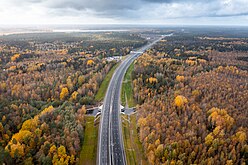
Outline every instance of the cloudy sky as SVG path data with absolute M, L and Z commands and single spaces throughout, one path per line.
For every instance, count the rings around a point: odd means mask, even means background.
M 248 25 L 248 0 L 0 0 L 0 24 L 96 24 L 100 23 L 105 24 L 107 23 L 112 24 L 118 23 L 129 24 L 160 24 L 183 25 L 193 24 L 200 25 Z

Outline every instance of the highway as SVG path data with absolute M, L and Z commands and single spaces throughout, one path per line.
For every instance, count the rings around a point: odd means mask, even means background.
M 156 39 L 152 41 L 135 52 L 129 54 L 121 63 L 115 71 L 112 77 L 108 87 L 107 92 L 104 99 L 99 130 L 98 142 L 97 165 L 126 165 L 126 158 L 123 141 L 121 121 L 120 112 L 120 99 L 121 87 L 124 76 L 130 64 L 146 50 L 148 49 L 157 42 L 161 40 L 165 36 L 161 36 Z

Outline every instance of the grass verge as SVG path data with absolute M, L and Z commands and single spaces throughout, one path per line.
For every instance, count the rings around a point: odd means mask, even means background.
M 129 117 L 126 115 L 122 115 L 122 119 L 123 123 L 122 125 L 123 133 L 124 146 L 126 154 L 127 164 L 130 165 L 137 165 L 141 164 L 144 165 L 148 165 L 148 164 L 145 157 L 143 153 L 143 148 L 138 138 L 138 133 L 136 127 L 136 114 L 134 114 Z M 128 122 L 129 120 L 130 122 L 130 123 Z
M 94 117 L 92 116 L 85 116 L 86 120 L 86 122 L 84 134 L 84 139 L 81 152 L 80 153 L 79 165 L 85 164 L 90 165 L 94 165 L 96 164 L 97 152 L 98 134 L 98 126 L 94 126 Z
M 114 65 L 108 73 L 101 84 L 99 89 L 95 97 L 95 101 L 101 101 L 103 100 L 108 87 L 110 81 L 115 70 L 119 65 L 119 63 L 118 63 Z
M 128 69 L 124 77 L 123 83 L 122 84 L 121 97 L 121 101 L 124 106 L 126 105 L 126 100 L 127 102 L 129 107 L 135 107 L 136 105 L 136 104 L 133 94 L 132 80 L 131 75 L 134 68 L 134 63 L 132 63 Z

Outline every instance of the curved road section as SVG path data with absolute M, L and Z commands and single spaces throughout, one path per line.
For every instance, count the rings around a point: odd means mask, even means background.
M 106 93 L 103 105 L 99 131 L 98 142 L 97 165 L 126 165 L 126 158 L 125 154 L 123 141 L 122 136 L 122 131 L 120 113 L 120 96 L 122 81 L 125 74 L 130 64 L 146 50 L 148 49 L 157 42 L 161 40 L 164 36 L 160 37 L 154 40 L 138 50 L 137 52 L 132 53 L 123 61 L 121 63 L 113 75 L 108 87 L 107 93 Z

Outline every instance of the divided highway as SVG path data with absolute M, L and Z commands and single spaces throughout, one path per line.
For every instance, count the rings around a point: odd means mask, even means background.
M 141 48 L 135 53 L 130 53 L 124 61 L 122 61 L 118 68 L 115 71 L 109 84 L 105 97 L 103 105 L 101 118 L 100 125 L 98 140 L 97 163 L 99 165 L 126 165 L 126 158 L 124 148 L 122 133 L 121 121 L 120 114 L 120 95 L 123 78 L 128 68 L 132 62 L 146 50 L 148 49 L 157 42 L 161 40 L 165 36 L 163 36 L 157 39 Z

